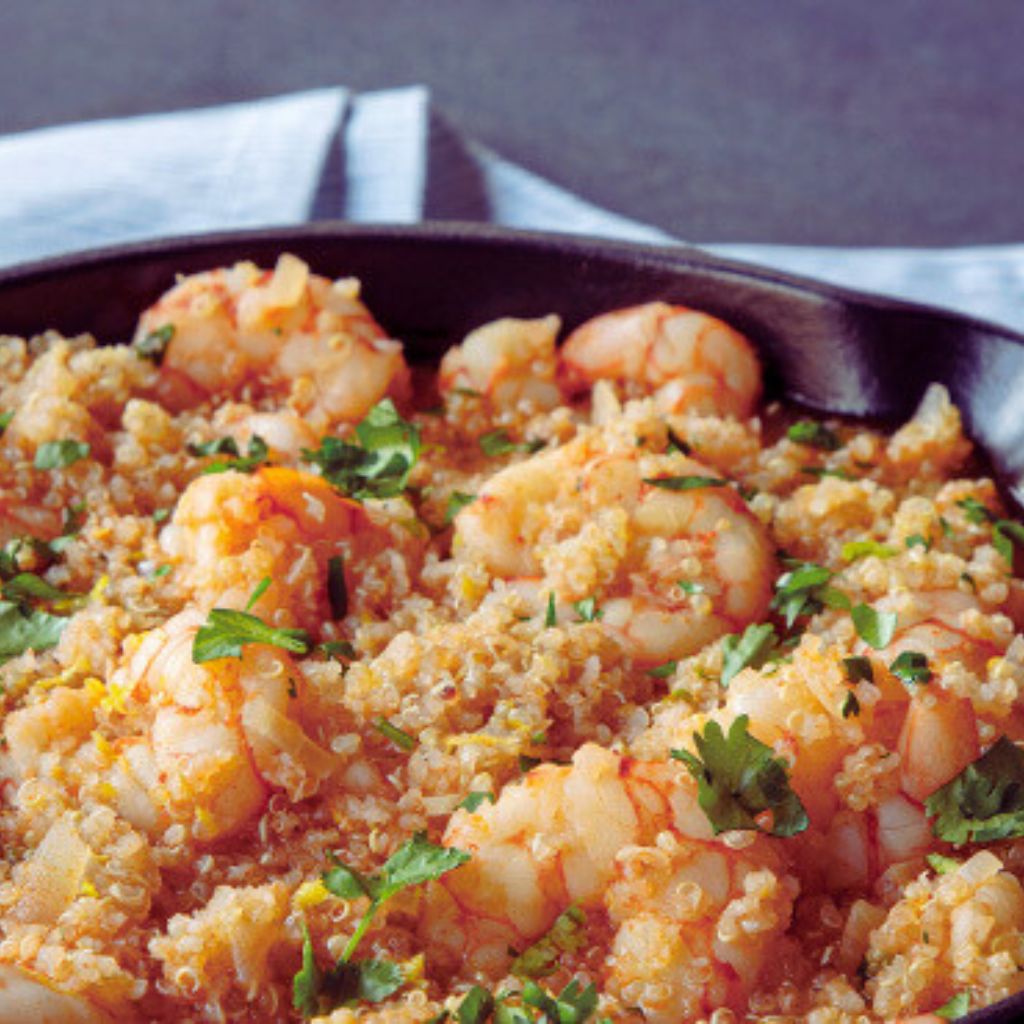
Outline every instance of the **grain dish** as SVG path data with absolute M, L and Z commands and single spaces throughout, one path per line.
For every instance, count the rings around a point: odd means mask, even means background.
M 133 344 L 99 348 L 91 338 L 2 339 L 0 401 L 3 426 L 0 640 L 4 689 L 0 893 L 0 1020 L 589 1020 L 888 1019 L 938 1011 L 952 1017 L 1022 987 L 1024 783 L 1019 692 L 1024 676 L 1021 591 L 1014 564 L 1023 535 L 974 456 L 945 390 L 930 388 L 914 418 L 892 434 L 762 404 L 759 361 L 748 341 L 712 316 L 659 303 L 609 313 L 576 329 L 558 349 L 559 318 L 495 320 L 456 342 L 437 368 L 411 367 L 360 300 L 357 281 L 328 282 L 285 255 L 271 272 L 245 264 L 183 279 L 142 316 Z

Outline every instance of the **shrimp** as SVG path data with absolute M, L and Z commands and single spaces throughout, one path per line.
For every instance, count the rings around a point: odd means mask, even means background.
M 796 888 L 784 872 L 772 839 L 757 836 L 740 851 L 715 838 L 696 800 L 695 786 L 679 763 L 635 761 L 588 743 L 577 751 L 570 766 L 544 765 L 530 772 L 521 783 L 507 787 L 495 804 L 471 813 L 459 811 L 451 819 L 443 841 L 471 853 L 471 859 L 429 891 L 422 928 L 433 950 L 474 970 L 499 977 L 509 966 L 508 946 L 521 950 L 542 935 L 568 906 L 606 913 L 615 932 L 608 960 L 608 989 L 643 1010 L 648 1021 L 665 1022 L 696 1018 L 720 1005 L 740 1006 L 757 981 L 772 942 L 787 928 Z
M 458 513 L 453 548 L 458 558 L 483 566 L 495 576 L 520 582 L 540 604 L 552 593 L 563 602 L 595 598 L 601 623 L 637 658 L 653 663 L 689 655 L 716 638 L 761 618 L 767 609 L 776 568 L 767 536 L 740 496 L 699 463 L 678 453 L 653 454 L 637 446 L 635 435 L 617 444 L 612 428 L 587 431 L 569 443 L 499 471 L 484 484 L 475 501 Z M 688 478 L 708 480 L 712 485 L 679 491 L 655 485 L 651 480 Z M 690 595 L 680 587 L 682 580 L 701 592 Z
M 112 1024 L 113 1018 L 79 995 L 63 992 L 54 986 L 43 976 L 29 970 L 9 964 L 0 964 L 0 1024 L 24 1024 L 27 1020 L 37 1024 Z
M 246 262 L 185 277 L 141 315 L 135 338 L 137 343 L 158 331 L 171 335 L 160 367 L 164 396 L 179 406 L 192 404 L 208 396 L 239 393 L 246 385 L 273 394 L 287 394 L 291 405 L 319 430 L 334 422 L 358 422 L 385 394 L 402 400 L 408 392 L 409 376 L 400 343 L 388 339 L 359 298 L 359 285 L 354 279 L 330 280 L 311 274 L 307 265 L 294 256 L 285 253 L 271 272 Z
M 304 449 L 316 449 L 320 440 L 314 430 L 294 411 L 259 412 L 244 404 L 229 403 L 220 407 L 214 416 L 213 425 L 217 432 L 227 434 L 235 440 L 240 450 L 245 450 L 254 437 L 259 437 L 267 444 L 271 458 L 279 462 L 283 459 L 297 463 L 302 457 Z
M 447 394 L 459 388 L 472 390 L 487 396 L 498 408 L 510 408 L 524 402 L 539 410 L 551 410 L 563 402 L 561 390 L 556 380 L 555 341 L 561 322 L 555 315 L 534 320 L 503 318 L 486 324 L 469 333 L 461 344 L 449 350 L 440 363 L 439 382 L 442 392 Z
M 285 652 L 262 645 L 245 646 L 242 657 L 196 664 L 191 656 L 194 637 L 205 616 L 190 608 L 147 635 L 110 680 L 113 691 L 133 696 L 141 707 L 153 710 L 140 734 L 116 740 L 109 781 L 117 811 L 134 826 L 157 835 L 172 822 L 184 823 L 197 841 L 209 841 L 229 835 L 254 817 L 265 804 L 271 786 L 285 789 L 293 801 L 309 797 L 334 768 L 335 757 L 312 740 L 295 716 L 290 688 L 298 698 L 301 675 Z
M 197 477 L 184 491 L 170 523 L 160 536 L 165 553 L 183 564 L 182 581 L 200 607 L 243 607 L 256 586 L 267 576 L 273 581 L 260 601 L 259 611 L 271 609 L 274 623 L 316 629 L 326 619 L 335 618 L 328 592 L 328 562 L 335 557 L 342 558 L 347 594 L 356 595 L 357 566 L 393 543 L 390 533 L 372 523 L 363 505 L 339 496 L 322 477 L 286 467 L 264 467 L 250 475 L 228 472 Z
M 761 389 L 760 364 L 749 341 L 722 321 L 701 312 L 659 301 L 606 313 L 582 324 L 569 337 L 559 352 L 559 380 L 568 395 L 588 391 L 597 380 L 608 379 L 653 395 L 657 410 L 664 413 L 690 412 L 746 418 L 753 414 Z

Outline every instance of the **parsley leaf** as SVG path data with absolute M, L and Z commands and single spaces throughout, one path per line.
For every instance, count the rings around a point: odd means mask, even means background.
M 963 510 L 965 517 L 969 522 L 977 525 L 994 520 L 996 518 L 994 514 L 987 506 L 974 496 L 968 497 L 957 501 L 956 505 Z
M 40 651 L 55 647 L 69 619 L 65 617 L 55 616 L 41 610 L 30 610 L 17 603 L 0 601 L 0 663 L 31 650 Z
M 878 557 L 884 559 L 890 558 L 899 554 L 898 548 L 872 540 L 846 542 L 841 549 L 841 556 L 844 561 L 851 562 L 870 556 Z
M 727 486 L 729 481 L 723 478 L 695 475 L 684 475 L 649 478 L 643 478 L 644 483 L 667 490 L 678 492 L 704 488 L 714 488 Z
M 3 584 L 0 590 L 4 599 L 16 602 L 24 602 L 29 599 L 35 599 L 48 602 L 63 601 L 79 597 L 82 595 L 65 593 L 34 573 L 24 572 L 16 575 L 11 579 Z
M 836 433 L 820 423 L 809 420 L 800 420 L 789 427 L 786 435 L 788 439 L 794 442 L 826 451 L 834 451 L 841 447 L 842 443 Z
M 586 915 L 582 909 L 574 904 L 557 917 L 548 932 L 529 947 L 514 960 L 510 968 L 512 974 L 526 978 L 539 978 L 548 976 L 557 970 L 561 955 L 579 950 L 585 943 Z
M 422 448 L 419 427 L 401 417 L 390 399 L 385 398 L 375 406 L 355 428 L 357 445 L 332 437 L 323 437 L 320 448 L 313 450 L 303 449 L 303 458 L 317 467 L 322 476 L 342 493 L 359 500 L 400 496 L 406 488 L 409 476 L 419 457 Z
M 939 875 L 947 874 L 958 869 L 961 863 L 953 858 L 937 853 L 927 853 L 926 860 L 931 868 Z
M 723 665 L 720 679 L 723 686 L 727 686 L 739 671 L 748 666 L 759 667 L 765 660 L 777 641 L 775 630 L 771 624 L 766 623 L 758 625 L 753 624 L 746 627 L 743 635 L 731 634 L 723 638 Z
M 603 612 L 598 608 L 595 597 L 591 596 L 573 603 L 573 608 L 579 616 L 579 621 L 584 622 L 597 622 L 602 618 Z
M 34 468 L 41 470 L 51 470 L 68 467 L 79 461 L 88 457 L 91 451 L 91 445 L 86 442 L 82 442 L 72 439 L 65 439 L 43 443 L 37 448 L 34 458 Z
M 268 644 L 299 655 L 307 654 L 312 647 L 308 632 L 301 629 L 271 627 L 258 617 L 248 612 L 214 607 L 209 613 L 207 622 L 200 627 L 194 638 L 192 650 L 192 661 L 197 664 L 228 657 L 241 658 L 243 647 L 250 644 Z
M 497 457 L 514 452 L 526 452 L 532 454 L 546 446 L 546 442 L 538 439 L 530 440 L 520 443 L 514 442 L 506 430 L 498 429 L 484 434 L 478 440 L 481 451 L 488 457 Z
M 981 842 L 1024 836 L 1024 751 L 1003 735 L 986 753 L 965 768 L 953 779 L 926 799 L 926 812 L 935 818 L 932 832 L 939 838 L 957 845 L 968 841 Z
M 904 541 L 906 548 L 910 549 L 916 546 L 922 547 L 926 552 L 930 550 L 932 546 L 932 541 L 919 533 L 915 533 L 906 537 Z
M 473 503 L 476 499 L 477 495 L 456 490 L 449 495 L 445 510 L 443 523 L 447 526 L 452 523 L 454 519 L 462 509 Z
M 554 592 L 550 592 L 546 609 L 544 624 L 547 629 L 556 626 L 557 622 L 555 600 L 555 596 Z
M 563 1024 L 580 1024 L 591 1016 L 596 1009 L 598 998 L 596 987 L 592 983 L 581 989 L 578 979 L 574 979 L 556 996 L 552 996 L 533 981 L 526 981 L 522 991 L 522 998 L 524 1003 L 540 1010 L 547 1021 Z
M 877 611 L 869 605 L 860 604 L 853 607 L 851 614 L 855 628 L 859 636 L 874 649 L 879 650 L 884 649 L 891 642 L 894 635 L 897 623 L 897 617 L 895 613 Z
M 2 436 L 13 419 L 15 412 L 13 409 L 0 414 L 0 436 Z
M 841 714 L 844 719 L 860 715 L 860 704 L 858 699 L 853 691 L 849 690 L 845 695 L 843 703 L 840 708 Z
M 770 606 L 781 613 L 789 630 L 798 618 L 818 613 L 827 605 L 831 607 L 848 608 L 850 603 L 846 595 L 829 584 L 834 575 L 829 569 L 812 563 L 802 563 L 779 577 L 775 584 L 776 591 Z
M 933 678 L 933 674 L 928 665 L 927 657 L 919 652 L 905 650 L 899 654 L 890 665 L 890 671 L 906 685 L 922 684 L 926 684 Z
M 698 801 L 716 834 L 733 829 L 767 831 L 776 836 L 792 836 L 808 828 L 809 820 L 801 800 L 790 787 L 785 761 L 775 757 L 771 748 L 748 733 L 749 716 L 741 715 L 732 723 L 727 736 L 718 723 L 712 720 L 706 724 L 703 734 L 693 733 L 697 756 L 685 750 L 673 750 L 670 756 L 682 761 L 698 782 Z M 766 811 L 771 811 L 772 820 L 770 829 L 763 830 L 756 819 Z
M 269 588 L 272 582 L 271 577 L 267 576 L 262 578 L 254 589 L 247 602 L 244 611 L 249 612 Z
M 677 660 L 669 660 L 648 670 L 646 675 L 659 679 L 664 679 L 669 677 L 674 674 L 678 666 Z
M 407 752 L 415 749 L 417 742 L 415 738 L 391 723 L 388 719 L 381 716 L 376 719 L 373 724 L 374 728 L 383 736 L 400 749 Z
M 455 1018 L 458 1024 L 482 1024 L 490 1015 L 494 1007 L 494 999 L 490 992 L 478 985 L 474 985 L 469 991 L 459 1005 L 455 1012 Z
M 1024 525 L 1016 521 L 1000 519 L 995 522 L 993 533 L 993 545 L 1000 554 L 1009 564 L 1012 570 L 1015 559 L 1015 547 L 1024 547 Z
M 868 658 L 861 656 L 850 656 L 842 659 L 848 681 L 855 683 L 861 681 L 874 682 L 874 675 L 871 662 Z
M 691 595 L 701 594 L 706 592 L 706 585 L 702 583 L 686 580 L 678 580 L 677 584 L 686 594 Z
M 265 441 L 259 436 L 254 434 L 249 440 L 246 456 L 241 456 L 233 438 L 223 438 L 201 445 L 192 445 L 188 447 L 190 454 L 201 456 L 212 454 L 227 454 L 235 456 L 226 460 L 217 460 L 203 467 L 200 475 L 207 475 L 233 471 L 250 473 L 266 463 L 269 455 L 269 449 Z
M 323 975 L 316 963 L 312 941 L 307 924 L 303 923 L 302 967 L 293 977 L 293 1006 L 305 1019 L 319 1014 L 319 996 L 323 982 Z
M 493 792 L 489 791 L 471 791 L 456 807 L 466 809 L 470 813 L 475 813 L 484 802 L 495 803 L 495 796 Z
M 177 327 L 172 323 L 167 323 L 140 338 L 133 340 L 132 347 L 139 357 L 153 362 L 157 365 L 161 364 L 168 345 L 174 336 Z
M 807 466 L 801 466 L 800 471 L 805 474 L 821 479 L 828 478 L 834 478 L 842 480 L 850 481 L 858 479 L 847 471 L 841 468 L 834 468 Z
M 339 556 L 333 556 L 328 559 L 327 588 L 332 617 L 335 620 L 343 619 L 347 613 L 348 605 L 348 596 L 343 559 Z

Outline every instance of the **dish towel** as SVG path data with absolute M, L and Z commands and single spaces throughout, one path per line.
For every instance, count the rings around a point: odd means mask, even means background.
M 505 226 L 667 244 L 680 241 L 661 231 L 599 208 L 457 133 L 431 105 L 428 89 L 416 86 L 359 95 L 339 86 L 226 106 L 42 129 L 0 138 L 0 265 L 10 265 L 58 253 L 147 238 L 340 218 L 357 222 L 413 223 L 424 220 L 484 221 Z M 705 244 L 711 252 L 853 287 L 952 308 L 1024 330 L 1024 244 L 929 250 L 797 247 L 763 244 Z

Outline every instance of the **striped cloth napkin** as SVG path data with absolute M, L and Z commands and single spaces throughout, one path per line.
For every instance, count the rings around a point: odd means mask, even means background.
M 461 136 L 431 105 L 428 89 L 415 86 L 358 95 L 340 86 L 233 105 L 42 129 L 0 138 L 0 266 L 129 240 L 337 218 L 358 222 L 413 223 L 424 220 L 460 220 L 663 244 L 680 241 L 661 231 L 600 208 Z M 850 286 L 953 308 L 1024 330 L 1024 244 L 927 250 L 802 247 L 753 244 L 702 245 L 712 252 Z

